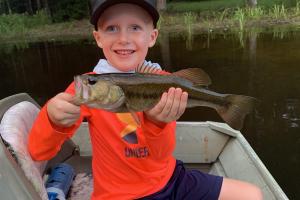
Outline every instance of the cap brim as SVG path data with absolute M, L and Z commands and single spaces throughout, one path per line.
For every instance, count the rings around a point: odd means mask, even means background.
M 101 15 L 107 8 L 116 4 L 123 3 L 129 3 L 134 4 L 140 6 L 146 10 L 149 13 L 153 20 L 153 23 L 156 27 L 156 24 L 159 18 L 159 14 L 157 10 L 148 2 L 140 0 L 114 0 L 116 1 L 110 0 L 112 1 L 106 1 L 102 3 L 98 6 L 96 5 L 92 6 L 96 9 L 92 11 L 92 15 L 90 21 L 90 23 L 94 25 L 96 28 L 98 21 L 98 20 Z

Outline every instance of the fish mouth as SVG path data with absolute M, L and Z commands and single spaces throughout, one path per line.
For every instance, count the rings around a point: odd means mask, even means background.
M 75 98 L 74 103 L 79 105 L 85 102 L 86 101 L 87 101 L 89 94 L 89 90 L 88 86 L 83 82 L 86 82 L 79 77 L 81 76 L 76 76 L 74 77 L 75 91 Z

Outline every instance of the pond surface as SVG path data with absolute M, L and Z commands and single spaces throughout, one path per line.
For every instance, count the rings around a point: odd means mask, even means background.
M 260 104 L 252 115 L 248 115 L 242 132 L 277 181 L 286 193 L 290 199 L 300 199 L 300 98 L 300 32 L 290 32 L 282 34 L 266 33 L 242 35 L 221 34 L 187 35 L 174 35 L 162 34 L 156 46 L 150 50 L 148 59 L 160 63 L 167 71 L 175 71 L 183 68 L 194 67 L 199 67 L 203 69 L 211 76 L 212 82 L 210 89 L 222 93 L 244 94 L 255 97 L 260 100 Z M 74 75 L 90 71 L 97 62 L 103 55 L 91 39 L 66 42 L 45 42 L 30 44 L 21 45 L 0 44 L 0 98 L 20 92 L 27 92 L 41 104 L 59 92 L 63 91 L 72 80 Z M 202 108 L 194 108 L 187 110 L 180 120 L 198 121 L 209 120 L 222 121 L 214 110 Z

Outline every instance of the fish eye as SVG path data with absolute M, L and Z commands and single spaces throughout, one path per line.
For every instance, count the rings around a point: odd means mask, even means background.
M 91 85 L 97 84 L 95 83 L 98 81 L 94 80 L 93 80 L 89 78 L 88 80 L 88 84 Z

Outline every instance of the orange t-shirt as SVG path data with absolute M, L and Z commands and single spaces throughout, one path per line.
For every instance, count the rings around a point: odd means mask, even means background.
M 33 159 L 38 160 L 48 160 L 55 156 L 60 149 L 64 141 L 72 137 L 84 118 L 88 121 L 92 147 L 92 165 L 94 185 L 94 190 L 92 196 L 92 200 L 98 200 L 103 199 L 107 200 L 112 199 L 118 200 L 127 199 L 134 199 L 149 195 L 158 191 L 166 185 L 173 173 L 176 161 L 172 154 L 175 147 L 175 134 L 176 122 L 166 124 L 164 128 L 160 128 L 145 118 L 143 112 L 137 113 L 141 123 L 138 127 L 130 113 L 114 113 L 99 109 L 92 109 L 85 106 L 81 106 L 81 116 L 77 123 L 71 127 L 67 128 L 60 128 L 56 127 L 49 121 L 47 113 L 46 106 L 44 106 L 38 116 L 29 135 L 28 149 Z M 74 82 L 66 90 L 67 93 L 74 94 Z

